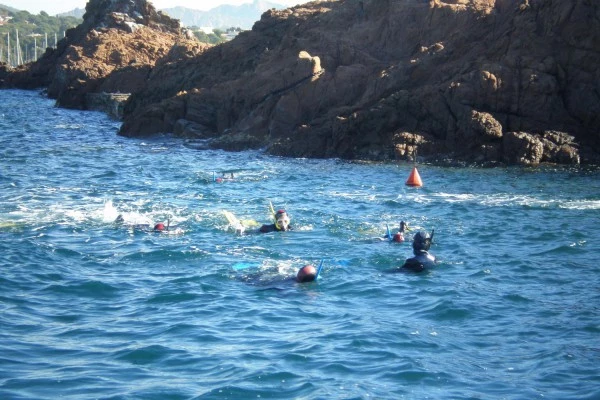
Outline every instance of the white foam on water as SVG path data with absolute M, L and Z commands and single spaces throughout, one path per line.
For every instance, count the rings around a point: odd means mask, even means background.
M 568 209 L 587 210 L 600 209 L 600 200 L 584 200 L 552 199 L 546 199 L 530 195 L 517 195 L 504 193 L 492 194 L 449 193 L 442 192 L 430 195 L 433 197 L 443 198 L 447 203 L 474 203 L 496 207 L 524 206 L 545 208 L 550 207 L 554 207 Z
M 105 222 L 111 222 L 115 220 L 119 214 L 118 210 L 114 207 L 112 200 L 107 200 L 104 204 L 102 216 L 102 220 Z
M 567 201 L 559 205 L 560 208 L 568 209 L 581 210 L 591 210 L 600 209 L 600 200 L 578 200 L 576 201 Z
M 145 214 L 135 211 L 126 211 L 117 209 L 114 205 L 112 200 L 108 199 L 104 204 L 102 217 L 102 221 L 107 223 L 114 222 L 119 215 L 123 217 L 123 224 L 128 225 L 138 225 L 147 224 L 149 225 L 154 223 L 153 219 L 149 216 Z

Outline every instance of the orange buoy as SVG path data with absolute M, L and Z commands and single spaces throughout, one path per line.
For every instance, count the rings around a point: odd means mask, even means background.
M 408 186 L 418 187 L 422 187 L 423 185 L 421 178 L 417 170 L 416 165 L 412 170 L 405 184 Z

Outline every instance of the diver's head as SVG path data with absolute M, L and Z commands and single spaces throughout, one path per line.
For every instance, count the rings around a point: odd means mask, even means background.
M 154 226 L 154 230 L 157 231 L 161 231 L 165 230 L 165 227 L 163 223 L 158 223 Z
M 282 209 L 279 209 L 275 214 L 275 223 L 278 230 L 284 230 L 284 231 L 288 229 L 290 223 L 290 219 L 286 211 Z
M 314 281 L 316 279 L 317 273 L 316 268 L 312 265 L 306 265 L 299 270 L 296 277 L 296 281 L 301 283 Z
M 431 243 L 431 239 L 428 233 L 421 231 L 419 231 L 414 235 L 413 240 L 413 250 L 416 254 L 416 252 L 428 251 L 430 247 Z

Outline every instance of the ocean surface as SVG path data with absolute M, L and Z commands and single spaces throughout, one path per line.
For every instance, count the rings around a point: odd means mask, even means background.
M 0 399 L 585 399 L 600 399 L 600 173 L 597 169 L 560 167 L 476 169 L 417 165 L 424 187 L 405 186 L 412 164 L 277 158 L 254 152 L 200 151 L 198 143 L 173 138 L 133 139 L 117 136 L 119 123 L 100 113 L 59 109 L 36 91 L 0 91 Z M 402 220 L 413 230 L 435 231 L 431 252 L 439 260 L 434 269 L 420 274 L 400 272 L 398 268 L 412 254 L 410 240 L 398 244 L 382 240 L 388 225 L 393 233 Z M 269 202 L 290 212 L 293 232 L 254 234 L 257 224 L 271 223 Z M 299 267 L 324 262 L 318 281 L 300 284 L 292 280 Z M 234 233 L 222 212 L 232 211 L 248 228 L 244 235 Z M 159 221 L 170 227 L 168 233 L 155 233 L 149 228 Z M 113 222 L 121 214 L 124 224 Z

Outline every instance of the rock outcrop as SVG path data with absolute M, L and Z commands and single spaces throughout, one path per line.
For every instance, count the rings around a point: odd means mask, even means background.
M 287 156 L 382 160 L 417 156 L 438 160 L 450 159 L 484 164 L 505 163 L 534 164 L 546 161 L 564 163 L 597 162 L 600 151 L 600 3 L 587 0 L 429 0 L 331 0 L 316 1 L 281 11 L 269 10 L 251 29 L 230 42 L 187 57 L 171 57 L 157 64 L 142 90 L 134 93 L 126 105 L 121 135 L 136 136 L 170 131 L 189 138 L 210 139 L 209 146 L 230 149 L 263 148 L 269 153 Z
M 88 109 L 97 104 L 97 100 L 88 101 L 88 95 L 106 92 L 129 93 L 143 90 L 154 66 L 158 60 L 167 56 L 175 45 L 181 46 L 194 47 L 200 51 L 206 47 L 196 41 L 181 28 L 179 22 L 159 12 L 147 0 L 90 0 L 87 4 L 83 23 L 77 27 L 68 31 L 55 49 L 48 49 L 38 61 L 18 67 L 4 74 L 2 87 L 11 87 L 31 89 L 43 87 L 47 89 L 48 97 L 57 99 L 57 105 L 69 108 Z

